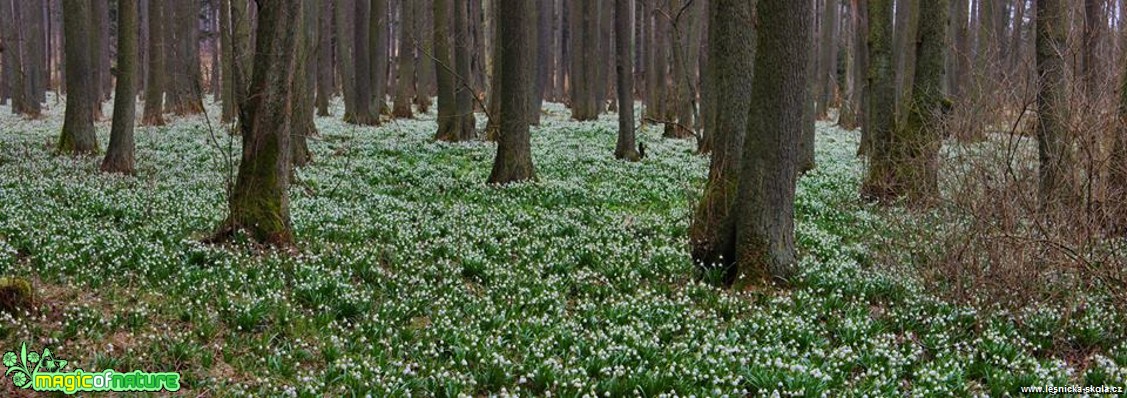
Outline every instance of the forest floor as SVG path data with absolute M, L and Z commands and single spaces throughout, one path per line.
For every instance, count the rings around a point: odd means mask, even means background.
M 22 120 L 0 106 L 0 275 L 32 279 L 38 295 L 32 314 L 0 314 L 0 348 L 48 348 L 75 368 L 182 372 L 184 396 L 443 396 L 501 394 L 528 396 L 674 396 L 821 395 L 916 396 L 1019 395 L 1020 387 L 1071 384 L 1127 386 L 1127 351 L 1121 315 L 1094 304 L 1084 316 L 1061 321 L 1061 309 L 1047 306 L 989 313 L 950 303 L 927 291 L 908 265 L 874 265 L 869 253 L 886 217 L 883 209 L 862 203 L 857 194 L 864 165 L 855 155 L 859 134 L 818 124 L 817 168 L 799 181 L 797 207 L 801 275 L 792 287 L 733 292 L 696 282 L 687 247 L 687 227 L 707 174 L 707 158 L 695 155 L 693 141 L 661 139 L 658 128 L 640 132 L 649 156 L 640 164 L 613 161 L 614 115 L 589 123 L 569 122 L 566 108 L 549 103 L 542 127 L 534 127 L 532 145 L 539 181 L 502 187 L 486 186 L 495 147 L 494 143 L 433 143 L 434 113 L 373 128 L 356 128 L 339 122 L 340 109 L 317 122 L 321 135 L 310 140 L 315 163 L 297 171 L 290 206 L 299 247 L 296 254 L 263 252 L 247 242 L 221 246 L 199 244 L 224 218 L 226 180 L 232 175 L 239 142 L 203 117 L 174 118 L 168 126 L 137 128 L 137 177 L 100 174 L 98 157 L 56 157 L 52 150 L 63 119 L 60 103 L 39 120 Z M 1063 339 L 1085 349 L 1066 352 L 1050 349 Z M 98 123 L 100 144 L 108 142 L 109 121 Z

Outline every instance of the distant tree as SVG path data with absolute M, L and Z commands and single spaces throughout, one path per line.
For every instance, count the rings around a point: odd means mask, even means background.
M 149 16 L 148 20 L 149 34 L 148 51 L 149 55 L 147 72 L 148 74 L 144 97 L 144 104 L 142 120 L 143 125 L 157 126 L 164 125 L 163 109 L 166 71 L 165 64 L 167 50 L 165 44 L 165 9 L 167 3 L 159 1 L 149 1 Z
M 632 33 L 633 23 L 631 16 L 634 4 L 632 0 L 615 0 L 615 38 L 617 86 L 617 93 L 619 124 L 618 137 L 614 154 L 616 158 L 636 161 L 640 159 L 639 153 L 635 149 L 634 112 L 633 101 L 633 62 Z M 532 110 L 538 115 L 533 118 L 538 118 L 539 107 Z
M 368 25 L 371 49 L 370 54 L 370 65 L 369 72 L 371 76 L 372 115 L 390 115 L 391 111 L 387 104 L 387 98 L 389 86 L 389 64 L 390 24 L 388 0 L 372 0 L 370 16 L 370 21 Z
M 598 111 L 596 90 L 600 89 L 597 83 L 596 70 L 599 64 L 597 50 L 598 46 L 597 35 L 598 23 L 600 10 L 594 0 L 575 0 L 573 3 L 572 40 L 574 44 L 572 48 L 580 51 L 572 54 L 571 81 L 571 104 L 572 118 L 578 121 L 595 120 L 598 116 Z
M 554 5 L 552 0 L 538 0 L 537 12 L 536 51 L 536 72 L 532 92 L 530 122 L 534 125 L 540 124 L 542 106 L 547 93 L 548 81 L 552 64 L 552 45 L 553 41 L 552 26 Z
M 869 166 L 861 188 L 862 196 L 872 199 L 881 200 L 894 197 L 895 181 L 892 174 L 895 167 L 892 144 L 895 125 L 895 94 L 892 36 L 892 0 L 868 0 L 868 20 L 869 24 L 868 37 L 868 102 L 865 107 L 866 116 L 864 127 L 866 131 L 868 142 L 861 143 L 866 146 L 869 157 Z
M 798 143 L 802 133 L 803 108 L 807 100 L 804 89 L 807 85 L 807 64 L 811 53 L 804 47 L 812 40 L 812 1 L 760 0 L 756 6 L 757 39 L 749 116 L 736 204 L 735 287 L 761 283 L 770 278 L 787 281 L 795 274 L 797 264 L 794 242 L 794 205 L 798 155 Z
M 753 21 L 753 3 L 745 0 L 711 0 L 708 13 L 710 73 L 715 98 L 721 99 L 715 102 L 714 120 L 709 123 L 714 148 L 704 195 L 697 206 L 689 233 L 692 257 L 697 264 L 706 267 L 731 265 L 735 261 L 736 201 L 739 190 L 741 167 L 744 150 L 744 138 L 748 131 L 748 120 L 751 101 L 755 46 L 748 43 L 757 43 L 755 25 L 746 21 Z M 734 280 L 736 268 L 730 267 L 726 280 Z
M 529 36 L 535 21 L 533 14 L 534 0 L 497 0 L 499 5 L 497 21 L 498 37 L 501 41 L 497 45 L 500 55 L 498 69 L 506 81 L 501 87 L 499 112 L 489 116 L 498 118 L 500 122 L 497 153 L 489 180 L 490 184 L 503 184 L 534 179 L 535 172 L 531 156 L 528 107 L 530 92 L 528 86 L 532 83 L 533 67 L 530 62 L 531 55 L 530 46 L 533 39 Z
M 293 120 L 290 110 L 293 100 L 301 32 L 302 16 L 303 8 L 300 0 L 278 0 L 258 3 L 257 42 L 249 90 L 250 94 L 239 107 L 239 127 L 242 131 L 243 151 L 236 182 L 229 199 L 229 214 L 211 241 L 227 240 L 235 231 L 244 230 L 256 241 L 280 247 L 293 246 L 293 236 L 287 191 L 291 161 L 291 143 Z
M 399 48 L 397 60 L 398 64 L 398 72 L 397 85 L 392 114 L 397 118 L 413 118 L 412 104 L 416 90 L 415 61 L 416 38 L 415 27 L 417 22 L 416 14 L 422 0 L 400 1 L 400 9 L 401 17 L 399 35 Z
M 454 42 L 455 82 L 456 115 L 462 119 L 456 128 L 458 140 L 470 140 L 476 135 L 476 121 L 474 111 L 474 102 L 475 94 L 471 85 L 472 61 L 470 50 L 470 43 L 471 35 L 468 18 L 469 12 L 469 3 L 455 0 L 455 7 L 453 22 L 454 31 L 453 36 Z
M 665 122 L 664 136 L 670 138 L 690 138 L 694 136 L 694 107 L 693 94 L 690 87 L 691 75 L 687 52 L 694 10 L 693 3 L 686 3 L 682 7 L 682 0 L 670 0 L 670 13 L 661 17 L 670 20 L 671 31 L 669 31 L 673 58 L 672 67 L 672 89 L 670 93 L 669 102 L 672 107 L 664 118 Z
M 202 80 L 202 73 L 200 65 L 199 34 L 199 24 L 200 2 L 196 0 L 169 1 L 168 8 L 174 17 L 170 22 L 172 42 L 171 48 L 173 56 L 168 58 L 176 62 L 166 65 L 169 70 L 170 93 L 167 106 L 172 112 L 178 115 L 192 115 L 202 113 L 203 109 L 201 84 Z
M 919 26 L 915 43 L 915 55 L 914 78 L 908 81 L 912 88 L 906 126 L 896 130 L 892 151 L 893 162 L 897 164 L 891 171 L 894 182 L 892 193 L 897 196 L 906 196 L 910 201 L 919 202 L 928 199 L 938 192 L 937 174 L 939 149 L 942 143 L 942 134 L 939 117 L 946 101 L 943 92 L 944 62 L 948 14 L 947 0 L 926 0 L 919 2 Z
M 433 60 L 437 76 L 438 101 L 437 106 L 437 121 L 438 129 L 435 135 L 435 140 L 448 141 L 459 141 L 471 138 L 459 136 L 462 117 L 457 112 L 456 93 L 458 89 L 453 59 L 451 55 L 452 33 L 450 26 L 452 6 L 451 0 L 434 0 Z M 462 3 L 453 7 L 465 7 Z
M 1072 186 L 1073 161 L 1069 148 L 1067 96 L 1065 56 L 1068 52 L 1067 43 L 1070 22 L 1066 3 L 1061 0 L 1036 0 L 1036 66 L 1040 81 L 1037 102 L 1039 121 L 1036 128 L 1039 157 L 1039 195 L 1041 207 L 1051 214 L 1075 201 L 1069 199 Z
M 133 134 L 136 112 L 135 84 L 138 66 L 137 48 L 138 32 L 138 0 L 117 0 L 118 27 L 117 42 L 117 74 L 110 140 L 106 155 L 101 165 L 101 171 L 115 173 L 134 174 L 134 139 Z
M 0 0 L 0 21 L 6 24 L 0 28 L 6 48 L 4 52 L 6 81 L 9 94 L 12 100 L 12 112 L 34 118 L 39 117 L 41 110 L 39 101 L 35 98 L 33 74 L 35 74 L 32 59 L 32 43 L 28 36 L 33 36 L 27 31 L 29 15 L 26 9 L 30 6 L 29 2 Z
M 64 122 L 58 146 L 59 152 L 79 155 L 95 153 L 99 150 L 94 128 L 94 108 L 97 94 L 92 75 L 88 72 L 93 68 L 91 44 L 91 2 L 87 0 L 63 0 L 66 70 L 66 84 L 68 93 L 66 100 Z

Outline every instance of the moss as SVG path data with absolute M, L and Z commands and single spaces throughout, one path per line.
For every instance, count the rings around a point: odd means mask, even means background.
M 16 314 L 24 312 L 29 312 L 33 309 L 34 301 L 34 291 L 31 283 L 27 279 L 16 277 L 2 277 L 0 280 L 0 311 Z

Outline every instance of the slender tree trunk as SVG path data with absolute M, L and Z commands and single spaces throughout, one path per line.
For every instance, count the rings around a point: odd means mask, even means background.
M 615 38 L 618 110 L 619 126 L 618 137 L 614 154 L 617 159 L 624 159 L 635 162 L 641 158 L 635 148 L 634 116 L 633 97 L 633 63 L 631 42 L 633 38 L 632 30 L 633 22 L 630 17 L 633 6 L 633 0 L 615 0 Z M 538 115 L 539 109 L 535 109 Z
M 1081 48 L 1081 57 L 1082 67 L 1080 73 L 1082 87 L 1090 100 L 1096 100 L 1095 96 L 1099 91 L 1099 87 L 1102 82 L 1099 75 L 1100 71 L 1103 70 L 1098 54 L 1098 48 L 1103 27 L 1107 23 L 1102 12 L 1102 0 L 1084 0 L 1084 13 L 1083 44 Z
M 59 152 L 66 154 L 92 154 L 98 152 L 98 145 L 94 127 L 94 115 L 93 108 L 97 102 L 93 76 L 89 72 L 93 67 L 91 38 L 93 31 L 91 27 L 92 4 L 87 0 L 64 0 L 64 24 L 67 86 L 68 92 L 66 99 L 64 122 L 58 146 Z
M 1067 53 L 1066 44 L 1069 26 L 1067 6 L 1060 0 L 1037 0 L 1036 19 L 1036 61 L 1040 84 L 1037 100 L 1039 120 L 1037 132 L 1039 159 L 1039 196 L 1042 209 L 1051 215 L 1071 204 L 1069 191 L 1072 187 L 1071 175 L 1073 168 L 1069 145 L 1067 106 L 1066 65 L 1063 55 Z
M 693 125 L 693 102 L 690 97 L 691 93 L 689 85 L 690 80 L 685 47 L 688 37 L 687 32 L 689 28 L 691 16 L 691 12 L 680 13 L 681 7 L 681 0 L 672 0 L 670 7 L 670 17 L 675 18 L 670 24 L 669 38 L 672 43 L 672 53 L 673 57 L 672 68 L 673 85 L 669 104 L 674 107 L 666 118 L 664 136 L 668 138 L 690 138 L 694 136 Z
M 317 62 L 316 95 L 315 104 L 317 108 L 317 116 L 330 116 L 329 106 L 333 92 L 333 62 L 332 35 L 333 5 L 330 1 L 320 5 L 318 24 L 318 41 L 316 51 Z
M 968 29 L 968 0 L 953 0 L 952 15 L 953 48 L 954 70 L 948 73 L 951 79 L 949 86 L 949 94 L 952 98 L 961 99 L 964 95 L 964 89 L 968 74 L 971 54 L 970 40 Z
M 535 179 L 535 170 L 532 162 L 529 131 L 528 97 L 531 92 L 528 87 L 532 82 L 534 69 L 531 61 L 530 34 L 534 29 L 534 0 L 497 0 L 499 4 L 497 22 L 498 38 L 502 41 L 496 44 L 500 51 L 500 64 L 495 66 L 507 81 L 501 86 L 499 115 L 495 115 L 500 119 L 500 134 L 497 152 L 492 171 L 488 181 L 492 184 L 504 184 Z
M 371 21 L 369 25 L 371 41 L 371 65 L 370 70 L 373 75 L 371 81 L 372 88 L 371 92 L 372 98 L 372 114 L 376 116 L 383 115 L 391 115 L 391 110 L 387 104 L 387 96 L 389 84 L 389 69 L 390 65 L 389 58 L 390 28 L 389 9 L 387 0 L 372 0 Z
M 435 77 L 435 65 L 430 58 L 433 52 L 433 40 L 426 40 L 426 34 L 433 31 L 432 23 L 433 19 L 433 7 L 429 7 L 429 2 L 434 0 L 421 0 L 416 7 L 416 26 L 417 60 L 416 83 L 417 87 L 414 101 L 418 108 L 418 112 L 424 114 L 429 112 Z
M 812 3 L 808 1 L 776 0 L 762 0 L 757 3 L 758 34 L 748 127 L 745 141 L 736 213 L 737 217 L 735 259 L 738 265 L 735 280 L 735 288 L 763 282 L 769 278 L 788 282 L 796 272 L 797 263 L 794 245 L 794 203 L 798 156 L 798 142 L 801 137 L 804 108 L 808 98 L 806 94 L 809 51 L 803 47 L 812 41 Z
M 459 141 L 457 126 L 460 124 L 461 119 L 457 114 L 455 95 L 456 87 L 451 51 L 450 15 L 452 10 L 452 0 L 434 0 L 434 27 L 433 36 L 434 60 L 437 77 L 438 100 L 437 107 L 437 119 L 438 129 L 435 135 L 435 140 L 448 141 Z
M 21 5 L 26 14 L 25 18 L 27 29 L 24 40 L 26 65 L 26 93 L 28 110 L 27 114 L 37 118 L 41 110 L 41 103 L 45 101 L 45 52 L 44 43 L 45 39 L 43 6 L 44 0 L 19 0 L 27 4 Z
M 136 112 L 135 81 L 137 76 L 138 18 L 137 12 L 138 0 L 118 0 L 117 69 L 117 78 L 114 98 L 113 117 L 109 145 L 101 166 L 101 171 L 113 173 L 134 174 L 134 139 L 133 134 Z
M 282 0 L 260 3 L 253 76 L 249 88 L 252 93 L 240 107 L 240 128 L 243 132 L 243 152 L 236 182 L 229 200 L 229 215 L 212 240 L 221 241 L 228 239 L 234 231 L 245 230 L 256 241 L 280 247 L 291 247 L 294 241 L 290 217 L 287 190 L 291 165 L 291 151 L 292 117 L 288 109 L 292 105 L 301 31 L 294 28 L 301 26 L 303 8 L 299 0 Z
M 473 139 L 476 134 L 476 121 L 474 113 L 474 100 L 475 94 L 471 85 L 471 70 L 470 42 L 471 36 L 468 24 L 469 4 L 455 0 L 454 26 L 454 59 L 456 71 L 454 83 L 455 91 L 456 111 L 455 115 L 461 121 L 456 124 L 457 134 L 457 140 L 462 141 Z
M 857 36 L 857 19 L 856 0 L 849 0 L 848 21 L 842 33 L 845 38 L 845 88 L 837 126 L 847 130 L 854 130 L 860 125 L 858 114 L 860 106 L 860 85 L 857 83 L 863 80 L 859 78 L 858 57 L 859 48 Z
M 355 120 L 357 104 L 356 65 L 353 57 L 354 37 L 352 29 L 356 29 L 352 21 L 355 16 L 355 6 L 352 0 L 334 0 L 334 10 L 336 18 L 336 36 L 338 63 L 345 109 L 343 120 L 347 122 Z
M 312 154 L 308 147 L 307 137 L 319 135 L 314 122 L 315 103 L 314 105 L 316 71 L 315 54 L 317 39 L 318 2 L 314 0 L 298 0 L 302 8 L 302 15 L 299 25 L 293 27 L 298 30 L 297 63 L 293 80 L 293 117 L 292 124 L 293 132 L 291 144 L 292 150 L 292 159 L 294 167 L 301 167 L 312 161 Z
M 756 39 L 754 25 L 743 22 L 753 20 L 753 5 L 745 0 L 711 0 L 708 14 L 709 22 L 710 79 L 713 83 L 715 97 L 725 99 L 715 103 L 716 108 L 709 132 L 714 145 L 707 184 L 702 198 L 697 206 L 689 233 L 693 260 L 699 266 L 707 268 L 730 265 L 735 259 L 735 222 L 734 213 L 739 184 L 744 138 L 748 130 L 748 120 L 751 101 L 754 55 Z M 734 268 L 728 268 L 731 272 L 726 279 L 734 279 Z
M 538 0 L 538 7 L 537 14 L 538 22 L 536 49 L 536 73 L 532 93 L 530 123 L 539 127 L 541 118 L 541 111 L 546 93 L 550 73 L 552 49 L 552 20 L 553 0 Z
M 819 63 L 821 67 L 814 79 L 817 83 L 815 92 L 817 99 L 816 118 L 825 120 L 832 99 L 836 80 L 837 64 L 833 61 L 838 49 L 837 40 L 838 9 L 840 0 L 824 0 L 819 50 Z
M 220 9 L 220 37 L 222 78 L 221 99 L 222 106 L 221 119 L 222 123 L 229 123 L 234 120 L 236 114 L 233 81 L 234 57 L 235 51 L 232 47 L 232 40 L 233 32 L 231 22 L 231 0 L 221 0 Z
M 415 95 L 416 87 L 415 64 L 415 49 L 417 44 L 415 34 L 417 18 L 415 15 L 421 0 L 401 1 L 400 6 L 401 17 L 400 21 L 398 63 L 398 73 L 396 93 L 392 115 L 397 118 L 413 118 L 412 101 Z
M 164 125 L 163 109 L 166 69 L 164 64 L 166 57 L 164 22 L 165 10 L 167 3 L 158 0 L 150 2 L 149 11 L 149 58 L 148 75 L 143 110 L 142 125 L 157 126 Z

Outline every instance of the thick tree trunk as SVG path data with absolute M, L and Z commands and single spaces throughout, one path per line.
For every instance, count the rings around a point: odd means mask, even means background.
M 689 233 L 693 260 L 698 266 L 709 268 L 730 264 L 735 260 L 735 220 L 732 216 L 737 198 L 744 138 L 748 130 L 748 119 L 751 100 L 755 47 L 748 43 L 756 43 L 754 25 L 743 22 L 753 20 L 753 6 L 745 0 L 711 0 L 708 16 L 709 24 L 710 77 L 715 97 L 725 99 L 715 103 L 714 119 L 709 123 L 709 134 L 714 145 L 707 184 L 702 198 L 696 209 Z M 735 268 L 729 268 L 732 272 L 727 279 L 733 279 Z
M 105 172 L 129 174 L 134 174 L 134 127 L 136 112 L 135 82 L 137 75 L 137 36 L 138 29 L 137 0 L 117 0 L 118 9 L 117 60 L 117 76 L 114 99 L 113 116 L 109 144 L 106 155 L 101 165 L 101 170 Z
M 379 121 L 378 115 L 374 113 L 376 109 L 372 104 L 373 94 L 372 69 L 371 56 L 372 49 L 370 28 L 371 20 L 371 0 L 355 0 L 353 32 L 353 44 L 352 48 L 354 65 L 353 71 L 355 83 L 355 105 L 350 116 L 346 113 L 346 122 L 361 125 L 378 125 Z
M 99 150 L 94 128 L 94 106 L 97 102 L 93 76 L 89 71 L 93 68 L 91 44 L 92 31 L 91 26 L 91 2 L 84 0 L 63 0 L 67 90 L 64 122 L 58 146 L 59 152 L 73 154 L 92 154 Z
M 293 28 L 301 25 L 302 7 L 299 0 L 280 0 L 259 3 L 259 15 L 253 75 L 249 91 L 256 94 L 246 98 L 246 103 L 240 106 L 240 125 L 244 142 L 242 158 L 236 182 L 229 203 L 229 214 L 213 240 L 222 241 L 229 237 L 233 231 L 244 230 L 257 241 L 281 247 L 293 246 L 293 235 L 289 212 L 287 190 L 290 167 L 292 121 L 290 109 L 294 100 L 293 92 L 298 60 L 298 49 L 301 31 Z
M 1051 215 L 1075 202 L 1071 196 L 1073 166 L 1069 146 L 1067 96 L 1065 55 L 1067 51 L 1067 41 L 1069 25 L 1067 5 L 1061 0 L 1038 0 L 1036 12 L 1036 59 L 1037 71 L 1040 78 L 1040 88 L 1037 98 L 1039 121 L 1036 132 L 1038 141 L 1039 163 L 1039 196 L 1042 209 Z
M 630 17 L 633 6 L 633 0 L 615 0 L 615 37 L 617 88 L 619 130 L 614 154 L 617 159 L 625 159 L 631 161 L 641 160 L 639 154 L 635 149 L 634 115 L 633 98 L 633 63 L 631 42 L 633 37 L 632 30 L 633 22 Z M 539 114 L 539 109 L 534 110 Z
M 893 169 L 899 165 L 893 164 L 892 149 L 893 136 L 896 123 L 895 114 L 896 89 L 893 80 L 892 6 L 890 0 L 869 0 L 868 5 L 868 20 L 870 24 L 868 31 L 869 58 L 868 73 L 868 103 L 865 109 L 867 115 L 864 126 L 869 140 L 867 144 L 869 158 L 869 167 L 861 189 L 863 197 L 879 200 L 896 196 L 892 193 L 895 188 Z
M 164 125 L 163 110 L 166 69 L 165 64 L 167 50 L 165 46 L 165 11 L 167 3 L 158 0 L 150 2 L 149 11 L 149 47 L 148 54 L 149 58 L 148 75 L 144 97 L 144 106 L 141 125 L 156 126 Z
M 596 90 L 602 89 L 598 83 L 597 70 L 600 64 L 598 51 L 599 45 L 598 40 L 599 10 L 594 0 L 576 0 L 575 19 L 572 30 L 575 53 L 571 76 L 573 88 L 571 98 L 572 118 L 578 121 L 586 121 L 598 119 L 599 109 Z
M 415 35 L 417 19 L 416 13 L 422 0 L 400 1 L 400 11 L 399 50 L 397 58 L 398 70 L 397 85 L 392 114 L 397 118 L 413 118 L 412 102 L 416 91 L 415 60 L 415 51 L 417 43 Z
M 787 282 L 796 272 L 797 263 L 794 245 L 794 203 L 798 156 L 798 142 L 801 138 L 803 113 L 806 102 L 808 49 L 802 48 L 812 40 L 812 3 L 808 1 L 776 0 L 762 0 L 757 3 L 758 33 L 748 126 L 745 141 L 737 209 L 735 260 L 738 264 L 735 283 L 737 287 L 761 283 L 770 278 Z
M 895 130 L 892 143 L 887 143 L 891 148 L 891 164 L 887 171 L 889 180 L 885 196 L 878 199 L 889 200 L 904 197 L 916 205 L 931 200 L 938 191 L 937 177 L 938 155 L 941 144 L 940 115 L 945 100 L 942 91 L 944 67 L 944 56 L 947 14 L 949 7 L 946 0 L 928 0 L 920 2 L 920 24 L 915 42 L 916 62 L 909 69 L 914 70 L 914 77 L 906 82 L 912 86 L 911 98 L 908 104 L 906 125 Z
M 497 20 L 498 38 L 502 41 L 496 44 L 501 55 L 499 59 L 500 64 L 495 66 L 506 80 L 506 84 L 501 85 L 499 114 L 495 116 L 500 119 L 500 132 L 497 153 L 488 182 L 492 184 L 504 184 L 535 179 L 535 170 L 532 162 L 529 131 L 528 98 L 531 92 L 528 87 L 532 82 L 534 68 L 531 62 L 530 39 L 529 32 L 533 31 L 534 23 L 533 12 L 534 0 L 497 0 L 499 3 Z

